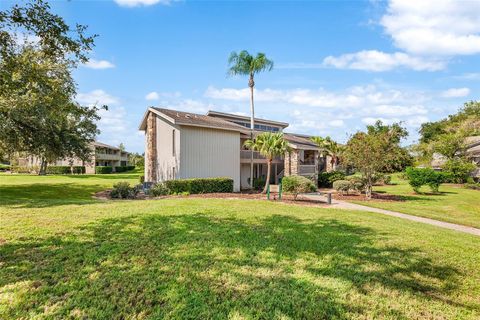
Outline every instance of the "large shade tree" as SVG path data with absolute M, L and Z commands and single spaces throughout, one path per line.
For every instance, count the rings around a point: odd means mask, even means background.
M 0 12 L 0 148 L 7 154 L 20 153 L 37 156 L 42 160 L 40 174 L 44 173 L 48 162 L 60 158 L 78 157 L 82 159 L 88 159 L 91 151 L 90 145 L 98 131 L 95 122 L 99 119 L 96 106 L 91 107 L 81 106 L 75 101 L 76 85 L 71 75 L 73 69 L 79 64 L 88 61 L 87 54 L 92 49 L 95 36 L 89 36 L 85 34 L 86 27 L 81 25 L 72 28 L 66 24 L 62 17 L 52 13 L 47 1 L 33 0 L 24 5 L 16 4 L 12 8 Z
M 249 149 L 257 151 L 261 154 L 266 158 L 267 166 L 267 173 L 266 182 L 262 193 L 266 193 L 270 182 L 271 165 L 274 158 L 278 156 L 282 156 L 289 150 L 289 146 L 282 133 L 265 132 L 260 134 L 254 139 L 250 139 L 245 141 L 244 145 Z
M 250 139 L 253 140 L 255 127 L 254 120 L 254 97 L 255 75 L 261 72 L 273 70 L 273 61 L 268 59 L 264 53 L 259 53 L 255 56 L 251 55 L 245 50 L 238 52 L 232 52 L 228 60 L 230 66 L 228 72 L 231 75 L 241 75 L 249 77 L 248 85 L 250 89 L 250 101 L 251 121 L 250 119 L 251 134 Z M 250 163 L 250 179 L 251 187 L 253 187 L 253 151 L 252 149 Z

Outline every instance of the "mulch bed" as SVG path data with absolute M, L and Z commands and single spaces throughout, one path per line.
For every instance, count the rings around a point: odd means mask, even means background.
M 267 200 L 266 194 L 249 192 L 229 193 L 214 193 L 202 194 L 180 195 L 174 195 L 154 197 L 148 197 L 142 191 L 136 199 L 128 199 L 131 200 L 154 200 L 184 198 L 195 198 L 218 199 L 235 199 L 258 200 L 269 201 L 279 203 L 312 206 L 328 206 L 327 203 L 311 200 L 301 196 L 298 196 L 296 201 L 294 200 L 292 195 L 283 194 L 281 200 L 273 200 L 273 195 L 271 195 L 271 200 Z M 112 200 L 116 201 L 124 199 L 114 199 L 110 198 L 110 194 L 111 190 L 106 190 L 95 193 L 92 197 L 99 200 Z
M 392 202 L 407 201 L 403 197 L 395 195 L 379 193 L 372 193 L 372 199 L 370 200 L 366 199 L 365 194 L 343 194 L 345 195 L 338 194 L 334 194 L 332 195 L 333 199 L 342 200 L 349 201 L 347 200 L 362 201 L 373 201 L 371 200 L 382 202 Z

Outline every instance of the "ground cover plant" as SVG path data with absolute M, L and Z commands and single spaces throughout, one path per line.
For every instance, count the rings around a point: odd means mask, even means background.
M 427 186 L 420 188 L 420 194 L 415 194 L 412 189 L 407 180 L 401 179 L 399 174 L 392 175 L 392 181 L 393 185 L 378 186 L 374 187 L 374 192 L 381 192 L 383 196 L 390 195 L 395 197 L 396 201 L 353 201 L 363 205 L 391 210 L 395 211 L 434 219 L 449 222 L 480 228 L 480 220 L 479 191 L 465 188 L 461 185 L 443 184 L 438 194 L 432 194 L 430 189 Z
M 128 175 L 111 174 L 102 176 L 54 176 L 0 175 L 0 318 L 80 318 L 111 319 L 130 318 L 143 319 L 166 318 L 196 319 L 200 318 L 267 319 L 358 319 L 375 318 L 404 319 L 477 319 L 480 315 L 479 238 L 430 226 L 371 213 L 328 209 L 281 204 L 264 201 L 188 198 L 138 201 L 101 201 L 90 198 L 91 192 L 110 186 L 113 181 L 125 181 Z M 134 184 L 139 177 L 132 174 L 130 181 Z

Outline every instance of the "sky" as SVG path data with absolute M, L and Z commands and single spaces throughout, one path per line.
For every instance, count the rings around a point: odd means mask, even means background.
M 256 75 L 255 110 L 257 117 L 287 122 L 291 125 L 284 131 L 313 135 L 330 136 L 343 143 L 350 135 L 379 119 L 386 123 L 401 122 L 411 132 L 406 144 L 415 142 L 421 123 L 438 120 L 457 111 L 466 101 L 478 99 L 480 72 L 480 1 L 430 0 L 413 1 L 212 1 L 133 0 L 71 1 L 51 1 L 53 11 L 61 15 L 71 25 L 77 23 L 88 25 L 88 33 L 99 34 L 89 62 L 73 72 L 78 86 L 77 100 L 83 104 L 107 104 L 110 110 L 101 112 L 99 141 L 115 145 L 124 143 L 128 151 L 144 152 L 144 134 L 137 129 L 148 106 L 156 106 L 198 113 L 214 110 L 249 115 L 248 79 L 244 77 L 227 76 L 229 54 L 233 51 L 247 50 L 251 53 L 264 52 L 274 63 L 274 70 Z M 14 2 L 2 1 L 1 10 Z

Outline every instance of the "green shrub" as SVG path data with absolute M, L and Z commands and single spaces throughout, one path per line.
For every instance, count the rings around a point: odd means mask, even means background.
M 170 190 L 166 187 L 165 183 L 161 182 L 156 184 L 149 190 L 149 193 L 153 196 L 157 197 L 158 196 L 163 196 L 168 195 L 170 194 Z
M 351 176 L 346 178 L 350 183 L 350 189 L 358 192 L 362 192 L 365 188 L 365 182 L 363 178 L 359 176 Z
M 114 184 L 112 190 L 110 194 L 111 198 L 126 199 L 135 199 L 138 194 L 141 188 L 141 186 L 137 186 L 131 187 L 129 182 L 119 182 L 115 184 Z
M 117 173 L 130 171 L 135 169 L 135 166 L 116 166 L 115 168 L 115 172 Z
M 352 184 L 350 181 L 346 180 L 337 180 L 333 182 L 333 187 L 334 189 L 342 194 L 344 193 L 348 193 L 351 188 L 352 188 Z
M 318 183 L 319 187 L 324 187 L 329 188 L 333 186 L 333 182 L 334 182 L 338 180 L 344 180 L 346 175 L 343 172 L 339 171 L 332 171 L 330 172 L 321 172 L 318 176 Z
M 480 183 L 470 182 L 472 183 L 467 183 L 463 186 L 465 186 L 465 188 L 476 190 L 480 190 Z
M 56 175 L 65 174 L 84 174 L 85 172 L 85 167 L 83 166 L 72 166 L 74 167 L 66 166 L 47 166 L 46 171 L 47 174 L 52 174 Z
M 39 167 L 37 166 L 12 166 L 11 169 L 12 172 L 17 173 L 24 173 L 28 174 L 32 173 L 36 173 L 39 171 Z
M 145 181 L 145 176 L 144 175 L 140 175 L 139 180 L 142 185 Z
M 455 183 L 463 183 L 467 182 L 470 177 L 471 172 L 475 170 L 476 168 L 475 164 L 465 160 L 461 159 L 456 159 L 452 160 L 448 160 L 442 167 L 442 170 L 445 172 L 446 182 Z
M 113 169 L 113 167 L 111 166 L 96 166 L 95 169 L 95 173 L 98 174 L 108 174 L 112 173 Z
M 405 172 L 410 184 L 415 192 L 418 193 L 420 188 L 425 185 L 428 185 L 432 191 L 432 192 L 437 193 L 439 189 L 439 186 L 443 183 L 445 179 L 445 175 L 441 172 L 436 171 L 430 168 L 418 168 L 408 167 Z
M 186 192 L 190 194 L 215 193 L 228 193 L 233 192 L 233 179 L 229 178 L 195 178 L 193 179 L 185 179 L 169 180 L 164 182 L 166 187 L 170 190 L 170 194 L 180 194 Z
M 253 183 L 253 188 L 256 190 L 263 190 L 263 189 L 265 186 L 266 182 L 266 178 L 265 177 L 261 177 L 259 178 L 254 178 Z
M 287 176 L 282 178 L 282 189 L 284 192 L 293 194 L 295 201 L 299 193 L 305 193 L 312 192 L 316 191 L 316 187 L 312 181 L 302 176 Z

